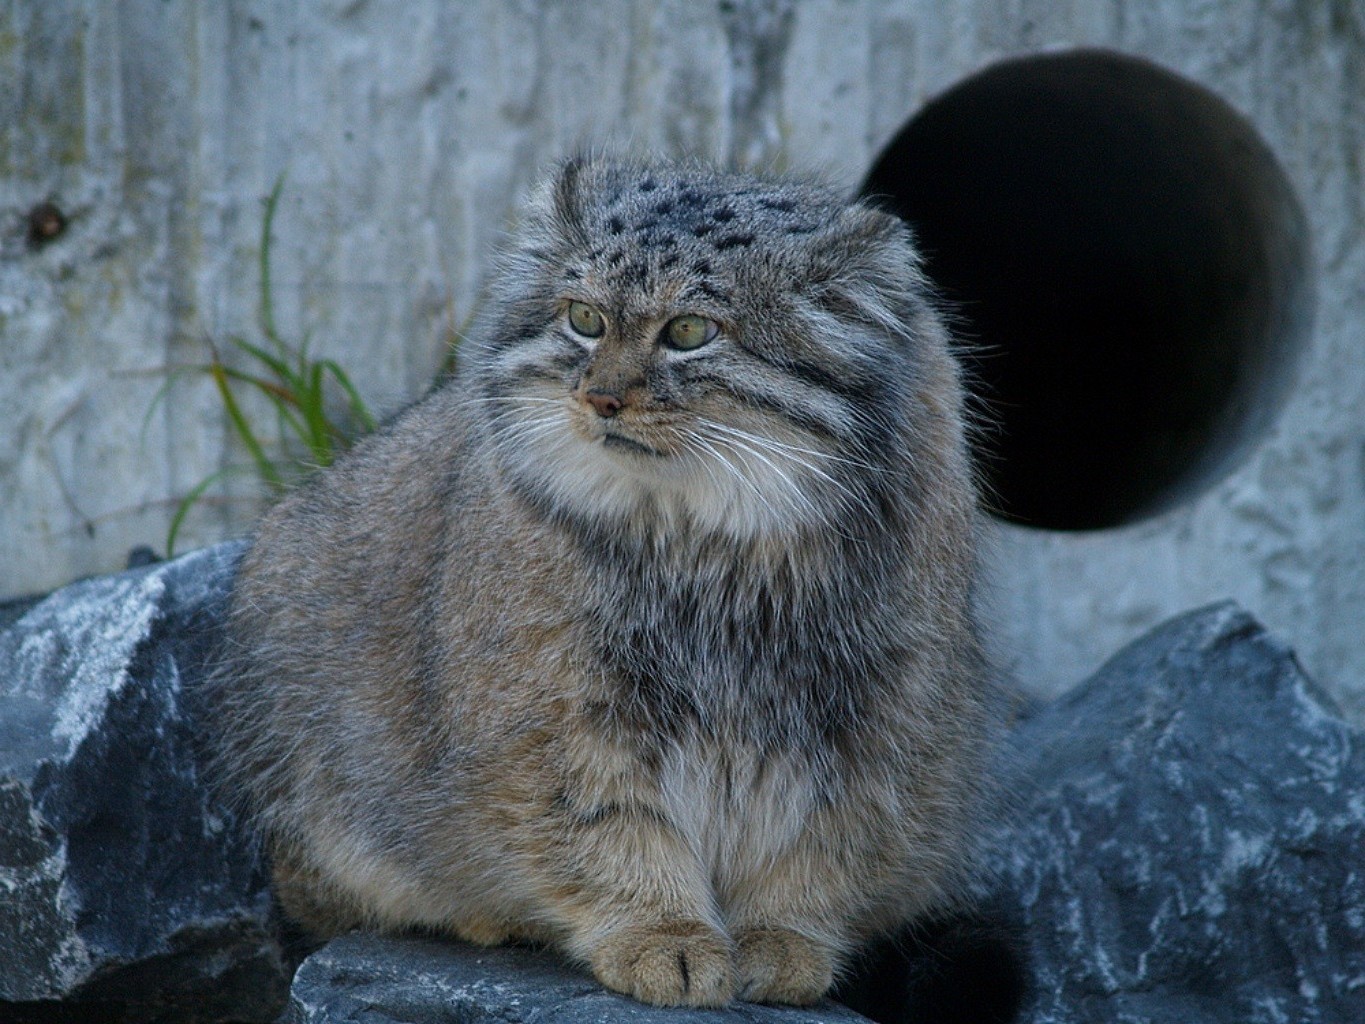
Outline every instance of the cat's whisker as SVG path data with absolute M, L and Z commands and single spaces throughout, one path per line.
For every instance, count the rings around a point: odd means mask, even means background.
M 713 434 L 709 439 L 719 445 L 746 452 L 766 465 L 783 483 L 788 494 L 809 513 L 813 514 L 817 519 L 824 520 L 828 517 L 804 492 L 797 481 L 772 458 L 757 447 L 735 438 Z
M 552 437 L 557 433 L 562 433 L 565 429 L 563 417 L 541 415 L 519 419 L 506 425 L 498 424 L 494 434 L 493 442 L 495 449 L 512 454 L 520 447 L 548 436 Z
M 564 422 L 564 417 L 539 409 L 532 410 L 504 409 L 494 414 L 493 422 L 501 428 L 512 429 L 525 425 L 539 425 Z
M 816 449 L 801 446 L 769 437 L 763 437 L 730 425 L 707 419 L 706 424 L 711 428 L 788 452 L 792 452 L 873 472 L 880 472 L 881 468 L 861 460 L 857 460 Z
M 802 458 L 801 453 L 823 457 L 825 453 L 803 448 L 751 433 L 723 424 L 707 421 L 710 428 L 727 436 L 738 442 L 743 442 L 788 460 L 818 476 L 837 487 L 843 487 L 842 482 L 825 470 L 808 459 Z
M 470 404 L 495 404 L 508 405 L 541 404 L 560 406 L 565 404 L 563 399 L 555 399 L 524 395 L 507 395 L 505 396 L 474 396 L 468 397 L 464 400 Z
M 692 434 L 686 440 L 687 445 L 699 448 L 712 457 L 708 460 L 703 458 L 698 460 L 719 489 L 719 482 L 713 472 L 713 465 L 718 464 L 751 493 L 776 522 L 781 516 L 766 494 L 753 479 L 738 468 L 726 457 L 725 453 L 700 435 Z
M 830 485 L 842 505 L 857 509 L 869 515 L 875 515 L 876 511 L 864 496 L 850 488 L 840 480 L 808 460 L 799 457 L 784 449 L 791 446 L 704 419 L 703 424 L 713 431 L 713 439 L 723 444 L 729 444 L 746 451 L 765 462 L 799 493 L 807 507 L 814 511 L 814 505 L 804 493 L 772 459 L 782 458 L 820 478 Z
M 728 438 L 754 446 L 784 458 L 812 471 L 823 472 L 810 461 L 791 453 L 803 451 L 793 446 L 725 424 L 706 418 L 701 421 L 708 430 Z

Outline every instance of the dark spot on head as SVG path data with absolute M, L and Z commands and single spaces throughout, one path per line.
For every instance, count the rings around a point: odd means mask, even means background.
M 657 204 L 654 211 L 661 216 L 666 216 L 674 210 L 675 206 L 675 202 L 671 199 L 664 199 Z
M 731 208 L 727 206 L 722 206 L 711 212 L 711 215 L 717 223 L 726 223 L 735 219 L 736 215 L 735 211 Z
M 693 188 L 684 188 L 678 195 L 678 204 L 684 208 L 689 209 L 694 209 L 701 205 L 706 197 L 703 192 Z
M 608 229 L 611 234 L 616 235 L 620 234 L 624 228 L 622 220 L 617 216 L 612 216 L 608 222 Z
M 649 268 L 643 263 L 636 263 L 627 268 L 624 276 L 626 284 L 641 291 L 647 291 L 650 285 Z
M 759 200 L 759 205 L 766 209 L 782 212 L 793 212 L 797 206 L 792 200 L 786 199 L 763 198 Z
M 564 279 L 570 281 L 576 281 L 582 279 L 582 274 L 578 269 L 572 268 L 564 270 Z
M 647 177 L 639 183 L 639 190 L 642 192 L 649 192 L 654 190 L 657 186 L 657 184 L 652 177 Z
M 669 269 L 676 265 L 679 261 L 679 257 L 676 252 L 672 252 L 664 256 L 660 263 L 660 269 Z
M 708 260 L 700 260 L 692 264 L 691 270 L 695 274 L 701 276 L 712 274 L 712 266 Z
M 746 247 L 754 243 L 754 235 L 750 233 L 732 233 L 715 238 L 713 244 L 717 250 L 723 250 L 735 247 Z
M 811 234 L 817 230 L 816 225 L 807 223 L 801 223 L 787 227 L 787 233 L 793 235 Z
M 600 259 L 604 253 L 604 249 L 599 246 L 589 252 L 589 258 L 593 260 Z
M 621 251 L 615 251 L 607 261 L 610 267 L 618 267 L 625 259 L 625 254 Z
M 720 302 L 728 302 L 730 297 L 728 292 L 716 288 L 710 283 L 706 281 L 699 281 L 695 286 L 695 290 L 704 297 Z
M 714 225 L 710 223 L 704 222 L 696 225 L 692 228 L 692 233 L 695 237 L 700 238 L 704 237 L 714 229 Z

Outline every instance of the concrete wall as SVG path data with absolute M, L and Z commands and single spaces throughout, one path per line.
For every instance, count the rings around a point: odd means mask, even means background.
M 1206 87 L 1243 114 L 1276 156 L 1306 215 L 1316 295 L 1314 321 L 1289 399 L 1240 465 L 1169 511 L 1117 529 L 1063 533 L 1000 525 L 993 530 L 991 603 L 1001 657 L 1030 688 L 1052 694 L 1081 677 L 1124 641 L 1177 610 L 1233 595 L 1296 645 L 1307 668 L 1365 721 L 1365 237 L 1365 4 L 1357 0 L 1154 0 L 1150 3 L 969 0 L 554 2 L 165 3 L 160 0 L 19 0 L 0 7 L 0 409 L 0 596 L 53 587 L 79 575 L 116 569 L 133 544 L 161 545 L 178 497 L 208 472 L 239 460 L 210 386 L 193 377 L 176 384 L 148 420 L 144 417 L 169 365 L 202 362 L 207 341 L 257 335 L 256 259 L 262 197 L 287 174 L 274 235 L 277 318 L 284 332 L 340 359 L 377 406 L 391 407 L 421 392 L 477 298 L 486 255 L 539 167 L 575 146 L 600 141 L 825 171 L 854 191 L 885 145 L 931 99 L 1002 58 L 1075 47 L 1106 47 L 1145 57 Z M 185 547 L 244 531 L 252 512 L 238 483 L 189 518 Z M 68 223 L 50 242 L 30 242 L 29 213 L 50 200 Z

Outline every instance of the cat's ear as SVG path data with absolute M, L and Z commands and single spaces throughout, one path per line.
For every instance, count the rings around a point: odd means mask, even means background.
M 810 284 L 816 299 L 824 308 L 880 323 L 897 333 L 904 331 L 906 322 L 922 303 L 930 291 L 910 229 L 900 218 L 861 201 L 844 208 L 812 242 Z
M 844 207 L 822 231 L 813 252 L 816 278 L 827 281 L 859 278 L 869 273 L 911 276 L 917 281 L 921 278 L 920 258 L 913 241 L 911 230 L 901 218 L 863 201 Z
M 555 219 L 568 231 L 581 231 L 583 223 L 582 210 L 582 179 L 590 159 L 584 154 L 577 154 L 561 162 L 554 178 L 551 201 Z
M 587 237 L 583 216 L 585 179 L 591 171 L 593 161 L 590 155 L 579 154 L 560 162 L 532 189 L 527 207 L 530 230 L 526 233 L 537 240 L 539 247 L 548 253 L 546 245 L 551 240 L 568 242 L 570 246 L 585 244 Z

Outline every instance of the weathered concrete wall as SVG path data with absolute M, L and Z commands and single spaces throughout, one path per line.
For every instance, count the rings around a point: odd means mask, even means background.
M 825 170 L 854 190 L 884 145 L 925 102 L 1000 58 L 1060 48 L 1099 45 L 1146 57 L 1211 89 L 1247 117 L 1278 157 L 1308 216 L 1317 282 L 1316 325 L 1290 402 L 1243 466 L 1175 510 L 1123 529 L 1065 534 L 1001 526 L 994 533 L 992 604 L 1002 657 L 1030 687 L 1050 693 L 1077 681 L 1120 644 L 1180 609 L 1234 596 L 1297 646 L 1305 665 L 1361 719 L 1365 712 L 1365 357 L 1365 5 L 1358 0 L 1289 4 L 1277 0 L 1048 2 L 977 0 L 735 0 L 715 3 L 379 2 L 169 4 L 153 0 L 20 0 L 0 8 L 0 409 L 0 595 L 50 588 L 78 575 L 115 569 L 132 544 L 160 545 L 178 497 L 208 472 L 243 457 L 229 445 L 221 409 L 203 380 L 184 379 L 143 424 L 165 366 L 203 361 L 207 339 L 257 335 L 256 263 L 261 197 L 287 172 L 274 238 L 277 318 L 284 332 L 342 360 L 377 406 L 390 407 L 420 392 L 477 299 L 485 257 L 538 167 L 578 145 L 602 141 Z M 183 547 L 243 531 L 251 503 L 214 500 L 190 517 Z M 65 232 L 43 245 L 26 241 L 28 212 L 49 199 L 69 218 Z

